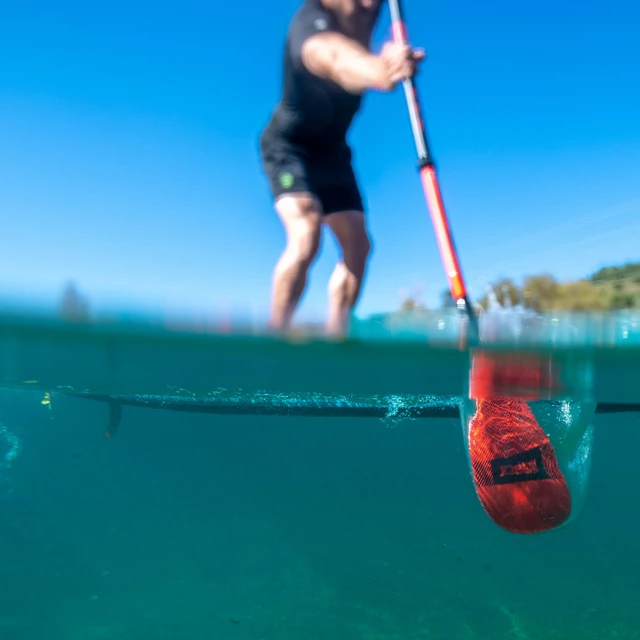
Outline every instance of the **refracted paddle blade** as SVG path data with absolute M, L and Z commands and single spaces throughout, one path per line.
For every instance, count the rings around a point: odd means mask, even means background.
M 564 384 L 560 382 L 551 361 L 540 353 L 516 351 L 492 352 L 476 351 L 472 356 L 469 386 L 469 396 L 474 399 L 496 397 L 517 398 L 523 400 L 537 400 L 544 397 L 555 397 L 564 390 Z
M 462 409 L 463 431 L 476 492 L 485 511 L 496 524 L 511 532 L 526 534 L 550 531 L 566 524 L 575 516 L 577 507 L 582 504 L 587 484 L 591 447 L 590 424 L 596 405 L 572 403 L 584 409 L 573 413 L 557 409 L 562 404 L 554 401 L 534 402 L 541 397 L 553 397 L 559 391 L 552 365 L 533 354 L 492 354 L 477 352 L 473 357 L 469 386 L 469 397 Z

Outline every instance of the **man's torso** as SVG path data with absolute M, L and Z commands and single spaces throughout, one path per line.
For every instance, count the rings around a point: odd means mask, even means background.
M 289 144 L 307 149 L 318 149 L 345 146 L 348 130 L 354 117 L 361 106 L 362 96 L 349 93 L 332 81 L 320 78 L 310 73 L 303 64 L 301 56 L 302 46 L 306 39 L 317 33 L 328 31 L 342 32 L 334 15 L 321 4 L 320 0 L 306 0 L 294 16 L 289 26 L 284 55 L 283 94 L 263 135 L 273 143 Z

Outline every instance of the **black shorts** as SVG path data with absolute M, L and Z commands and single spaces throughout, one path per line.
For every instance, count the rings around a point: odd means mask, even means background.
M 364 212 L 364 205 L 353 169 L 351 149 L 346 145 L 329 150 L 305 148 L 263 135 L 260 140 L 260 146 L 263 167 L 270 184 L 270 188 L 274 199 L 284 194 L 291 193 L 309 192 L 318 198 L 325 215 L 341 211 L 353 210 Z

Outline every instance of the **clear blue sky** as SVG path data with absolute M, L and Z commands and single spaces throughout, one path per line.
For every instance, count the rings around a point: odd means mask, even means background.
M 300 0 L 170 3 L 138 1 L 97 3 L 62 0 L 58 2 L 4 3 L 0 30 L 0 291 L 47 300 L 58 295 L 63 282 L 72 277 L 96 304 L 112 302 L 218 311 L 226 306 L 261 315 L 268 309 L 271 270 L 285 242 L 257 156 L 257 138 L 279 96 L 281 54 L 286 27 Z M 409 31 L 413 44 L 425 47 L 429 56 L 418 82 L 445 201 L 472 296 L 481 296 L 487 283 L 499 277 L 546 271 L 562 278 L 581 277 L 603 265 L 640 259 L 640 4 L 635 0 L 612 0 L 607 3 L 551 2 L 405 0 Z M 419 287 L 424 301 L 435 305 L 446 283 L 415 167 L 415 152 L 403 95 L 401 89 L 390 95 L 370 94 L 351 135 L 356 167 L 367 201 L 375 248 L 359 315 L 397 307 L 401 288 Z M 327 235 L 299 318 L 324 317 L 326 281 L 338 254 Z M 386 12 L 377 32 L 376 49 L 390 31 Z

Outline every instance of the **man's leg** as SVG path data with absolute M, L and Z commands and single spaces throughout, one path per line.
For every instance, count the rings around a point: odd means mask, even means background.
M 342 254 L 342 258 L 336 266 L 329 282 L 329 315 L 327 323 L 327 332 L 332 335 L 342 335 L 346 333 L 350 314 L 358 299 L 362 286 L 371 245 L 366 228 L 364 214 L 360 211 L 343 211 L 329 214 L 324 220 L 330 228 L 338 241 Z
M 310 193 L 297 193 L 279 197 L 276 201 L 276 210 L 285 228 L 286 236 L 286 247 L 275 268 L 273 276 L 272 305 L 270 327 L 277 329 L 288 329 L 297 306 L 306 286 L 308 270 L 317 254 L 320 245 L 322 212 L 319 203 Z

